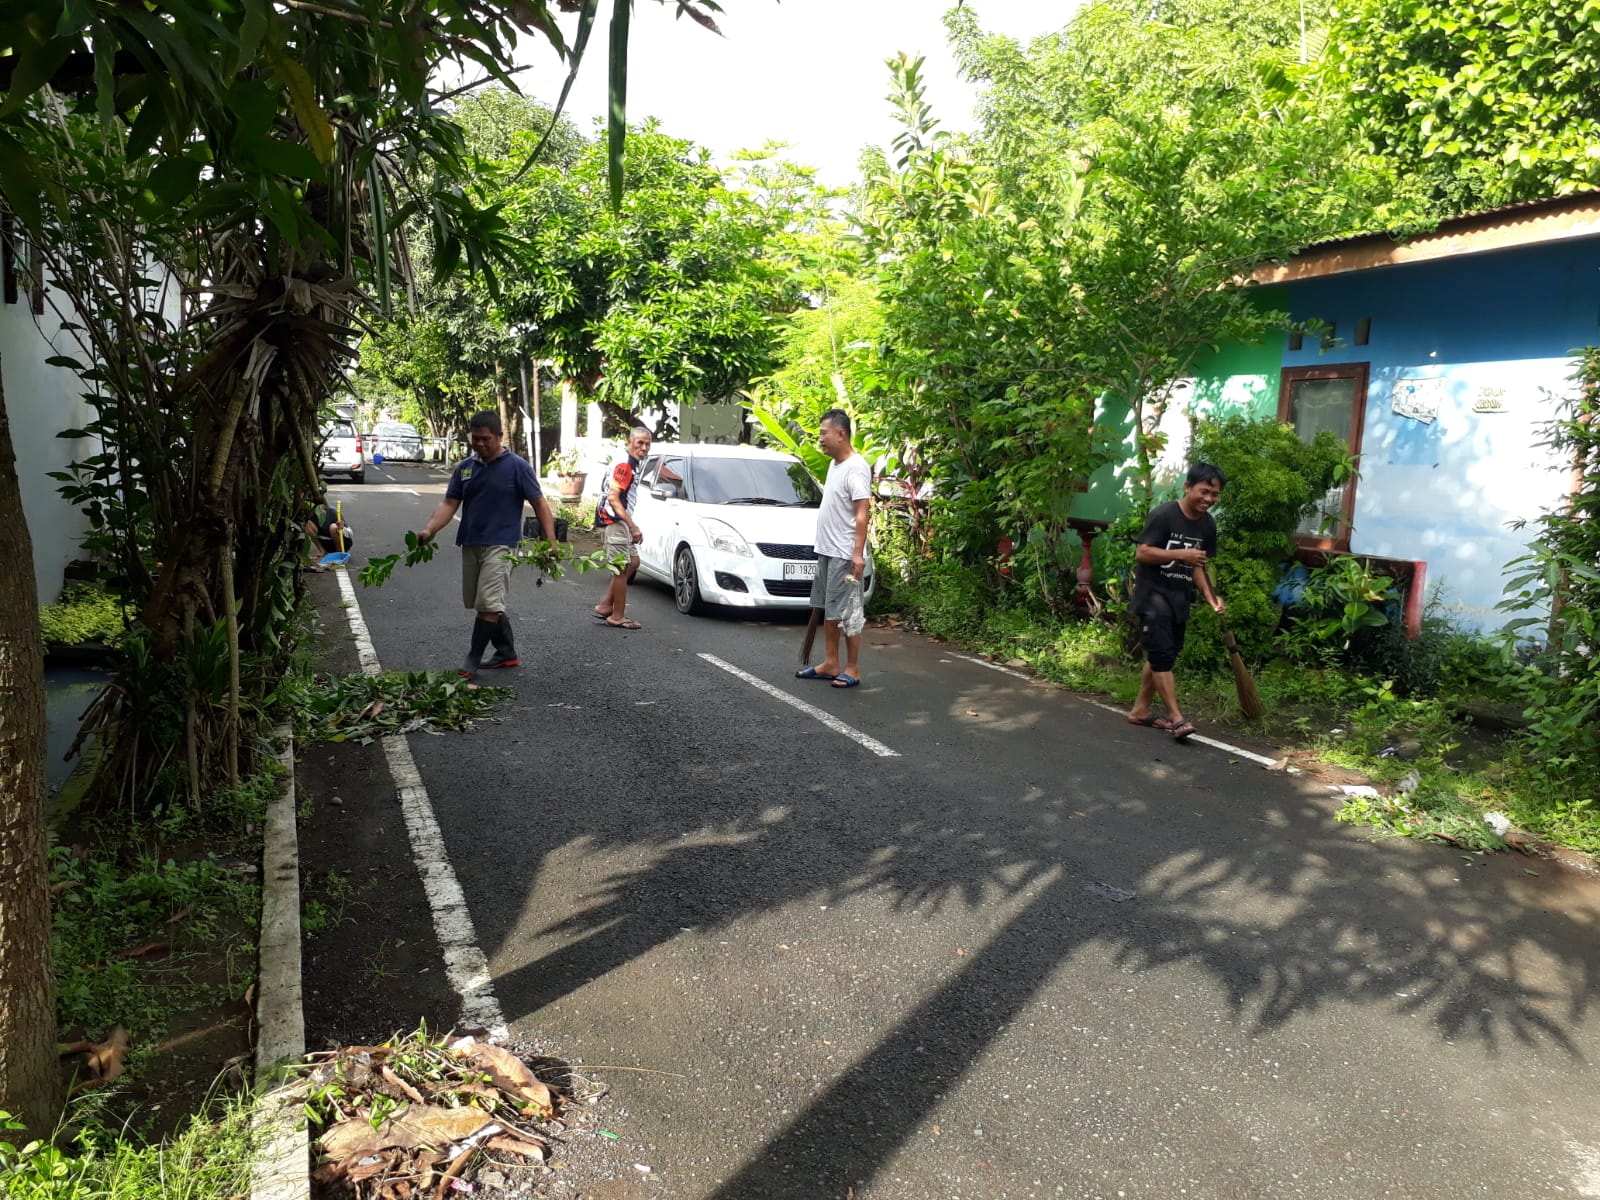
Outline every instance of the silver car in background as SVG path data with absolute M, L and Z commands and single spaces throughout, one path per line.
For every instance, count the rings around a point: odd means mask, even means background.
M 352 483 L 363 484 L 366 461 L 362 436 L 356 430 L 352 421 L 344 418 L 330 418 L 322 424 L 319 457 L 319 474 L 325 477 L 335 475 L 348 476 Z
M 394 421 L 378 422 L 374 430 L 376 442 L 373 452 L 382 455 L 386 459 L 397 461 L 424 461 L 424 441 L 414 426 L 406 423 Z

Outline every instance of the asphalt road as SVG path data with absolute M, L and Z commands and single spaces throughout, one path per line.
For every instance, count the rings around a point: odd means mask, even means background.
M 841 691 L 792 679 L 801 627 L 794 619 L 682 618 L 664 587 L 636 586 L 628 609 L 643 631 L 610 631 L 588 615 L 604 584 L 593 574 L 539 587 L 519 570 L 512 603 L 523 667 L 494 679 L 516 689 L 500 720 L 461 735 L 410 738 L 506 1018 L 575 1061 L 647 1069 L 609 1074 L 640 1196 L 728 1200 L 795 1198 L 1600 1196 L 1600 1024 L 1595 1009 L 1600 886 L 1563 869 L 1512 856 L 1469 861 L 1447 848 L 1379 841 L 1334 822 L 1326 788 L 1130 725 L 1066 692 L 1002 675 L 901 630 L 868 628 L 861 689 Z M 358 599 L 384 668 L 454 668 L 469 632 L 453 549 Z M 362 487 L 337 487 L 364 556 L 391 549 L 432 510 L 442 474 L 386 465 Z M 711 661 L 709 655 L 819 709 L 895 753 L 885 757 Z M 330 605 L 323 618 L 342 637 L 342 614 Z

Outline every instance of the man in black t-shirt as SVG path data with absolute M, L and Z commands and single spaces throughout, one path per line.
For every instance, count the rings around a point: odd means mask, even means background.
M 1216 466 L 1197 462 L 1188 471 L 1183 498 L 1157 506 L 1149 515 L 1138 540 L 1133 611 L 1140 621 L 1142 642 L 1146 657 L 1140 689 L 1128 717 L 1130 723 L 1167 730 L 1175 740 L 1182 741 L 1196 732 L 1196 727 L 1183 716 L 1177 700 L 1173 668 L 1183 644 L 1195 588 L 1220 617 L 1226 604 L 1213 592 L 1204 566 L 1217 547 L 1216 524 L 1209 512 L 1220 497 L 1226 478 Z M 1150 705 L 1158 693 L 1169 716 L 1164 720 L 1155 716 Z

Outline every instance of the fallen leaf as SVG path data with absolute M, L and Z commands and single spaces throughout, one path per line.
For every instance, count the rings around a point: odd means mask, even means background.
M 498 1153 L 508 1153 L 518 1155 L 541 1163 L 545 1161 L 548 1152 L 546 1147 L 530 1138 L 512 1131 L 489 1138 L 484 1146 L 489 1150 Z
M 1528 868 L 1524 868 L 1524 874 L 1531 876 L 1538 877 L 1541 872 Z
M 429 1105 L 420 1106 L 406 1105 L 397 1109 L 375 1129 L 368 1118 L 358 1117 L 340 1122 L 326 1130 L 320 1140 L 325 1153 L 335 1159 L 362 1159 L 391 1147 L 440 1149 L 478 1133 L 494 1119 L 477 1107 L 447 1108 Z
M 488 1043 L 478 1043 L 468 1054 L 468 1060 L 488 1071 L 496 1085 L 511 1095 L 550 1113 L 554 1112 L 554 1099 L 548 1087 L 536 1078 L 523 1062 L 506 1050 Z
M 966 710 L 966 715 L 971 716 L 978 716 L 979 714 L 977 710 L 971 709 L 970 708 Z
M 139 958 L 167 952 L 171 948 L 170 943 L 163 941 L 153 941 L 119 952 L 115 957 L 122 958 Z
M 380 1067 L 381 1077 L 408 1099 L 414 1103 L 420 1104 L 424 1102 L 423 1096 L 413 1087 L 397 1076 L 387 1065 Z
M 76 1085 L 75 1091 L 106 1084 L 118 1078 L 124 1071 L 123 1058 L 130 1046 L 128 1032 L 123 1025 L 117 1024 L 103 1043 L 76 1042 L 62 1048 L 62 1055 L 79 1054 L 84 1056 L 86 1067 L 86 1077 Z

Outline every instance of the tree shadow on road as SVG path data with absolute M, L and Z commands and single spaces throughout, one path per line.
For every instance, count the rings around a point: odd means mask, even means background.
M 717 1200 L 781 1196 L 802 1169 L 818 1195 L 873 1177 L 1060 968 L 1090 946 L 1133 972 L 1183 965 L 1214 979 L 1241 1028 L 1263 1033 L 1332 1004 L 1426 1014 L 1440 1040 L 1475 1040 L 1486 1054 L 1546 1042 L 1582 1062 L 1573 1034 L 1600 982 L 1589 911 L 1565 912 L 1512 864 L 1468 868 L 1448 850 L 1412 845 L 1376 848 L 1330 819 L 1331 802 L 1308 784 L 1271 776 L 1198 749 L 1151 752 L 1152 735 L 1062 696 L 997 684 L 964 693 L 995 718 L 936 771 L 906 759 L 875 760 L 844 743 L 807 741 L 804 755 L 762 739 L 758 730 L 701 713 L 663 713 L 660 740 L 683 750 L 668 780 L 642 747 L 638 763 L 608 762 L 622 779 L 634 768 L 643 784 L 605 813 L 553 804 L 537 826 L 542 845 L 490 862 L 512 890 L 523 880 L 531 896 L 541 851 L 623 862 L 556 921 L 538 921 L 534 937 L 558 948 L 495 980 L 506 1013 L 518 1020 L 679 936 L 686 927 L 709 933 L 798 902 L 832 905 L 869 897 L 928 920 L 950 907 L 1015 913 L 716 1194 Z M 1066 732 L 1050 754 L 1048 787 L 1018 779 L 1004 766 L 1016 721 L 1040 721 Z M 486 943 L 528 937 L 531 914 L 500 913 L 478 923 Z M 919 1052 L 931 1028 L 939 1031 L 940 1054 Z M 829 767 L 814 774 L 802 760 L 826 754 Z M 869 1127 L 851 1114 L 873 1112 Z

